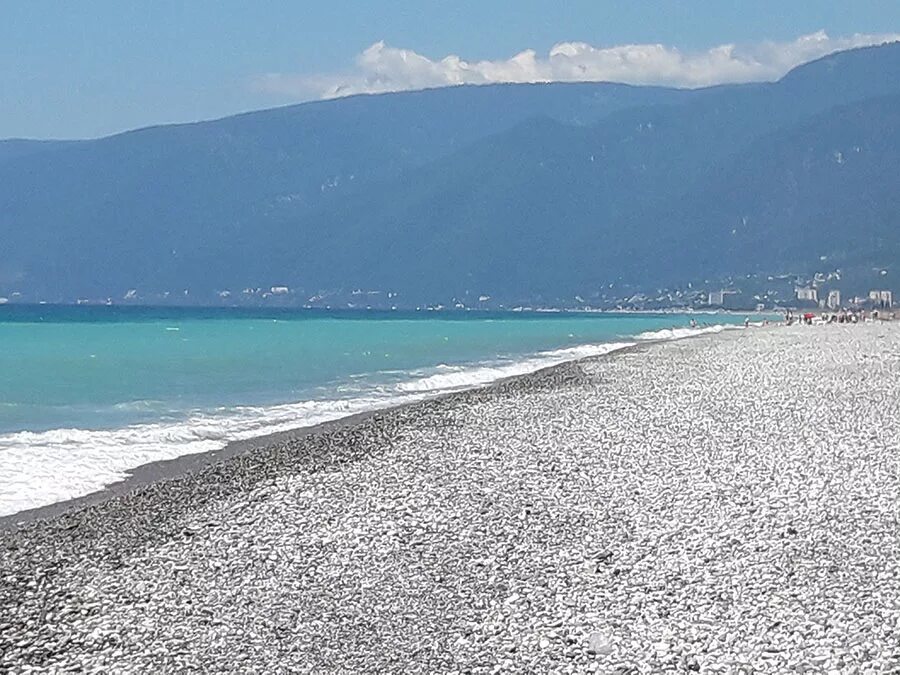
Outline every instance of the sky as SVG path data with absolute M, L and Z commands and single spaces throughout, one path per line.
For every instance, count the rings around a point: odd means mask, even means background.
M 239 2 L 235 0 L 134 1 L 130 0 L 5 0 L 0 5 L 0 138 L 91 138 L 149 125 L 215 118 L 238 112 L 328 97 L 465 83 L 510 81 L 605 80 L 693 87 L 719 83 L 776 79 L 792 67 L 835 50 L 900 39 L 900 2 L 896 0 L 512 0 L 312 0 Z

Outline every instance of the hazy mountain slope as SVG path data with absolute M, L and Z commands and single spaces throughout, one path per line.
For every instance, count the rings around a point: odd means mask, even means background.
M 900 44 L 839 54 L 798 69 L 778 83 L 682 91 L 597 84 L 471 87 L 339 100 L 258 112 L 205 123 L 150 128 L 46 152 L 23 153 L 0 164 L 0 294 L 19 288 L 50 299 L 119 294 L 129 287 L 149 292 L 190 288 L 201 302 L 217 290 L 283 284 L 308 290 L 361 287 L 399 290 L 405 298 L 442 296 L 470 291 L 522 296 L 564 293 L 619 281 L 650 284 L 756 269 L 828 255 L 863 261 L 871 251 L 890 257 L 894 178 L 878 167 L 890 166 L 900 149 L 885 95 L 900 94 Z M 843 147 L 871 148 L 832 176 L 810 148 L 839 153 Z M 854 214 L 856 238 L 836 239 L 841 210 Z M 835 243 L 826 254 L 808 243 L 816 226 Z M 866 129 L 879 130 L 885 142 L 865 136 Z
M 585 130 L 541 130 L 541 138 L 555 138 L 555 150 L 513 159 L 518 171 L 490 167 L 469 176 L 464 187 L 451 186 L 426 197 L 401 216 L 372 223 L 362 249 L 372 251 L 364 267 L 369 283 L 397 285 L 414 271 L 418 283 L 434 293 L 441 288 L 510 294 L 518 289 L 532 293 L 551 288 L 559 292 L 582 291 L 612 282 L 659 284 L 746 273 L 814 269 L 824 255 L 832 267 L 898 263 L 900 257 L 900 95 L 837 108 L 791 128 L 753 140 L 741 151 L 704 168 L 694 181 L 662 181 L 664 172 L 679 172 L 679 148 L 659 140 L 671 153 L 670 160 L 645 169 L 620 158 L 600 168 L 585 155 L 591 146 Z M 352 263 L 335 273 L 346 278 L 353 274 Z
M 833 102 L 827 90 L 813 96 L 807 82 L 795 76 L 774 87 L 761 86 L 709 91 L 683 105 L 628 109 L 590 127 L 570 127 L 548 120 L 533 121 L 447 159 L 418 170 L 319 215 L 324 239 L 293 255 L 307 275 L 327 286 L 352 285 L 414 289 L 434 294 L 441 290 L 533 294 L 549 290 L 568 292 L 625 280 L 633 284 L 680 281 L 791 265 L 808 270 L 824 253 L 813 245 L 817 221 L 834 229 L 846 209 L 870 209 L 890 221 L 891 174 L 866 166 L 866 190 L 817 177 L 797 193 L 780 194 L 777 187 L 792 174 L 792 161 L 809 161 L 807 145 L 821 133 L 821 143 L 839 153 L 841 133 L 856 138 L 868 128 L 885 137 L 883 164 L 900 151 L 889 132 L 892 119 L 880 101 L 862 106 L 856 119 L 839 110 L 811 119 L 803 112 Z M 774 221 L 792 229 L 796 244 L 789 247 L 788 234 L 765 247 L 766 232 L 756 232 L 754 224 Z M 900 63 L 893 62 L 880 81 L 872 77 L 866 93 L 900 87 Z M 835 240 L 826 255 L 850 257 L 860 239 L 838 239 L 825 229 L 819 236 Z M 799 103 L 790 90 L 798 81 L 806 94 Z M 745 238 L 730 236 L 736 220 L 744 229 Z M 847 56 L 867 61 L 872 50 Z M 290 225 L 285 223 L 283 237 L 290 237 Z
M 832 109 L 793 128 L 758 139 L 748 148 L 708 173 L 707 179 L 665 214 L 665 224 L 656 240 L 657 250 L 666 253 L 674 266 L 694 264 L 712 275 L 800 267 L 826 259 L 830 266 L 843 269 L 900 263 L 900 94 Z M 645 215 L 640 220 L 645 224 L 651 219 Z
M 29 155 L 67 148 L 79 143 L 79 141 L 35 140 L 25 139 L 9 139 L 7 140 L 0 140 L 0 164 L 5 161 L 18 159 Z
M 297 247 L 320 236 L 308 215 L 352 194 L 371 181 L 379 182 L 539 114 L 554 115 L 573 123 L 589 122 L 640 101 L 678 100 L 685 92 L 607 84 L 464 87 L 382 96 L 367 96 L 281 108 L 202 123 L 149 128 L 75 145 L 52 154 L 30 153 L 0 164 L 0 274 L 0 288 L 24 287 L 45 293 L 108 293 L 122 285 L 161 288 L 209 286 L 210 275 L 197 267 L 221 262 L 230 272 L 240 269 L 247 283 L 286 276 L 269 264 L 270 245 Z M 284 211 L 306 223 L 290 242 L 271 242 L 268 232 Z

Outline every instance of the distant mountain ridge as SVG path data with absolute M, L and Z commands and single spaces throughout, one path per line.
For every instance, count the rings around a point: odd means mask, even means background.
M 356 289 L 389 291 L 402 304 L 452 297 L 554 298 L 593 293 L 612 284 L 639 288 L 786 269 L 812 271 L 824 263 L 860 268 L 900 264 L 898 192 L 900 43 L 836 54 L 796 69 L 776 83 L 685 90 L 605 84 L 492 85 L 359 97 L 285 107 L 207 122 L 149 128 L 102 139 L 72 143 L 0 142 L 0 295 L 71 301 L 78 297 L 121 297 L 129 288 L 152 300 L 187 289 L 197 303 L 238 296 L 243 288 L 283 286 L 296 291 L 295 301 Z

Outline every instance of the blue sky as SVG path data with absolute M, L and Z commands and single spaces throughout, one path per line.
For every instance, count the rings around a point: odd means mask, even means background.
M 435 86 L 450 82 L 523 81 L 570 78 L 576 66 L 593 78 L 697 86 L 712 82 L 773 78 L 792 63 L 850 43 L 837 41 L 858 33 L 878 36 L 900 33 L 900 3 L 896 0 L 811 1 L 767 0 L 631 0 L 624 2 L 597 0 L 541 1 L 397 0 L 387 3 L 340 0 L 238 2 L 234 0 L 179 2 L 9 0 L 0 6 L 0 137 L 92 137 L 149 124 L 196 120 L 334 94 Z M 632 51 L 608 51 L 612 46 L 661 44 L 665 49 L 638 52 L 639 59 L 661 59 L 659 67 L 637 72 Z M 727 63 L 709 64 L 708 49 L 731 43 L 738 45 L 737 56 Z M 822 30 L 828 34 L 808 44 L 794 41 Z M 440 62 L 447 55 L 459 55 L 463 64 Z M 531 48 L 534 57 L 511 58 Z

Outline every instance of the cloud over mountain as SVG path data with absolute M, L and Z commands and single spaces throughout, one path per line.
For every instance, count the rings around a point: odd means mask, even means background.
M 554 45 L 545 57 L 528 48 L 506 60 L 469 61 L 454 54 L 435 60 L 414 51 L 390 46 L 380 40 L 357 56 L 355 67 L 348 72 L 314 76 L 272 73 L 257 77 L 256 86 L 264 91 L 289 97 L 332 98 L 361 93 L 379 93 L 467 84 L 606 81 L 634 84 L 650 84 L 692 88 L 727 83 L 775 80 L 798 65 L 838 51 L 900 40 L 900 34 L 856 34 L 845 37 L 832 37 L 822 30 L 787 42 L 768 41 L 751 45 L 723 44 L 704 51 L 687 52 L 661 44 L 632 44 L 598 48 L 583 42 L 562 42 Z

